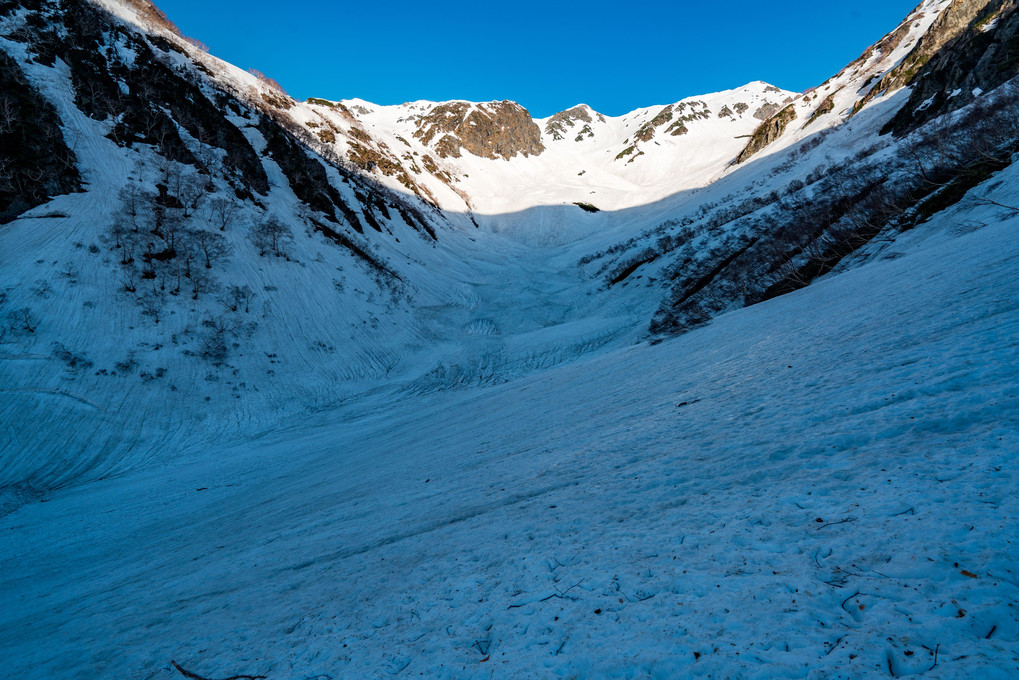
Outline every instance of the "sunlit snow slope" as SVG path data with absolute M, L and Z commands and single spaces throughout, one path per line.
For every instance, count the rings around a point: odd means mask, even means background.
M 554 206 L 585 202 L 604 210 L 616 210 L 648 204 L 678 192 L 707 185 L 723 173 L 767 114 L 796 95 L 758 81 L 729 91 L 691 98 L 667 106 L 647 107 L 619 117 L 607 117 L 582 104 L 550 118 L 535 120 L 544 150 L 537 154 L 489 159 L 465 151 L 457 158 L 433 158 L 437 166 L 455 180 L 451 188 L 428 177 L 428 185 L 443 207 L 452 210 L 472 208 L 478 216 L 503 216 L 538 206 Z M 386 107 L 355 100 L 342 102 L 370 134 L 392 148 L 400 148 L 416 157 L 436 153 L 414 135 L 438 104 L 424 101 Z M 308 103 L 307 121 L 328 114 L 323 107 Z M 454 188 L 466 195 L 469 205 L 450 191 Z M 463 103 L 473 109 L 484 109 L 487 104 Z

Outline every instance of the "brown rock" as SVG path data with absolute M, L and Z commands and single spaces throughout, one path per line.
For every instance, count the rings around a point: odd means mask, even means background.
M 418 120 L 418 130 L 413 134 L 427 146 L 440 134 L 440 142 L 434 147 L 439 157 L 459 157 L 461 148 L 474 155 L 491 159 L 502 158 L 507 160 L 518 155 L 538 155 L 545 150 L 541 142 L 541 131 L 526 109 L 513 102 L 505 101 L 480 104 L 472 104 L 465 102 L 452 102 L 438 105 Z

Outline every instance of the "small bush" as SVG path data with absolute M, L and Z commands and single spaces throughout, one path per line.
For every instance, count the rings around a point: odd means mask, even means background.
M 93 362 L 89 360 L 83 355 L 74 353 L 58 342 L 54 342 L 51 346 L 51 353 L 54 358 L 64 363 L 70 373 L 76 374 L 89 369 L 93 366 Z

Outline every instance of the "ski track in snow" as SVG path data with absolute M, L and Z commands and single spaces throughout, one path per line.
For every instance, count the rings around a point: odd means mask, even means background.
M 1014 218 L 960 236 L 951 232 L 951 213 L 895 242 L 896 259 L 881 259 L 788 296 L 717 318 L 711 325 L 660 345 L 614 350 L 502 385 L 424 394 L 375 394 L 343 408 L 320 411 L 281 430 L 192 453 L 172 463 L 60 491 L 0 519 L 0 646 L 7 650 L 6 672 L 16 678 L 177 678 L 169 660 L 210 678 L 249 673 L 283 679 L 389 677 L 476 678 L 604 677 L 841 678 L 922 676 L 926 678 L 1012 678 L 1019 674 L 1019 596 L 1017 499 L 1019 431 L 1019 241 Z

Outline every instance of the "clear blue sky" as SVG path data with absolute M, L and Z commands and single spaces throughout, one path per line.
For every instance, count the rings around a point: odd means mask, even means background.
M 785 0 L 777 4 L 750 0 L 681 0 L 659 4 L 594 1 L 440 2 L 393 0 L 351 2 L 320 0 L 155 0 L 183 32 L 208 44 L 212 53 L 244 68 L 257 68 L 277 80 L 295 97 L 360 98 L 385 105 L 420 99 L 516 100 L 539 118 L 582 102 L 610 115 L 763 80 L 795 92 L 820 84 L 898 24 L 920 0 Z

